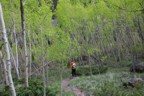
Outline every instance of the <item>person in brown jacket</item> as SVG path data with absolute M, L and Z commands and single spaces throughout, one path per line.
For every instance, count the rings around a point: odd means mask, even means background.
M 76 76 L 76 65 L 73 58 L 72 58 L 70 62 L 70 71 L 73 77 Z

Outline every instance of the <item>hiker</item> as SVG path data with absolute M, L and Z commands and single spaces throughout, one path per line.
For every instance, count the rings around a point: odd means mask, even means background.
M 72 58 L 70 62 L 70 70 L 73 77 L 76 76 L 76 65 L 73 58 Z

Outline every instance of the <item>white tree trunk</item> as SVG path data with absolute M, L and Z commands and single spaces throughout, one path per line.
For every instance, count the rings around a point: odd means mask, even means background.
M 15 60 L 16 62 L 16 68 L 17 74 L 17 78 L 20 79 L 19 66 L 19 62 L 18 57 L 19 59 L 18 54 L 18 44 L 17 46 L 18 43 L 15 30 L 15 23 L 14 18 L 12 18 L 14 26 L 14 29 L 13 30 L 15 43 L 16 45 L 15 44 L 16 50 L 15 48 L 16 54 Z M 12 15 L 12 17 L 13 17 L 13 16 Z
M 0 58 L 0 74 L 1 72 L 0 77 L 0 84 L 4 84 L 3 80 L 4 82 L 4 75 L 2 74 L 3 72 L 3 64 L 2 66 L 3 63 L 1 57 Z
M 16 61 L 13 54 L 11 49 L 9 45 L 9 47 L 11 56 L 14 64 L 13 64 L 15 68 L 17 77 L 17 79 L 20 79 L 19 72 Z
M 2 10 L 1 3 L 0 6 L 0 20 L 2 25 L 2 29 L 4 41 L 6 52 L 7 60 L 6 65 L 7 63 L 7 67 L 8 71 L 7 69 L 8 73 L 9 85 L 11 92 L 12 96 L 16 96 L 16 92 L 15 89 L 12 78 L 11 71 L 11 67 L 10 56 L 10 52 L 9 48 L 7 35 L 4 21 Z
M 31 43 L 30 30 L 30 24 L 29 27 L 28 33 L 29 43 L 29 75 L 31 78 L 32 72 L 32 71 L 31 65 L 32 67 L 31 63 L 32 65 L 32 60 L 31 55 L 32 57 L 31 48 L 32 50 L 31 45 L 32 47 Z
M 6 63 L 3 57 L 3 55 L 1 51 L 0 52 L 0 58 L 2 61 L 4 69 L 4 77 L 6 85 L 7 87 L 9 83 L 8 80 L 8 73 Z

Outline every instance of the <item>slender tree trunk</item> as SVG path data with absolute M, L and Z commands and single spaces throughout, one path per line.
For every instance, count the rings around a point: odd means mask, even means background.
M 3 59 L 4 69 L 5 81 L 6 86 L 9 86 L 9 83 L 8 72 L 6 61 Z
M 0 80 L 0 84 L 4 84 L 4 77 L 3 72 L 3 70 L 4 72 L 3 67 L 2 63 L 3 64 L 1 57 L 0 58 L 0 74 L 1 72 Z
M 43 96 L 46 96 L 46 78 L 45 71 L 45 67 L 43 67 L 43 86 L 44 84 L 43 91 Z M 44 57 L 42 55 L 42 63 L 44 66 Z
M 49 72 L 48 68 L 48 64 L 46 67 L 46 86 L 48 86 L 48 70 Z
M 63 73 L 64 69 L 63 65 L 64 67 L 63 62 L 63 60 L 61 60 L 61 64 L 63 64 L 59 66 L 60 68 L 60 72 L 61 70 L 60 75 L 60 79 L 62 83 L 63 77 Z M 59 96 L 63 96 L 62 85 L 61 83 L 61 88 L 60 93 L 61 95 Z
M 119 54 L 119 46 L 118 48 L 119 44 L 119 39 L 118 41 L 119 37 L 118 37 L 120 34 L 121 33 L 116 31 L 117 26 L 116 28 L 116 23 L 114 21 L 112 22 L 114 29 L 113 28 L 113 32 L 114 46 L 114 56 L 117 63 L 120 59 Z M 118 36 L 118 34 L 119 34 L 119 35 Z
M 89 54 L 88 58 L 89 62 L 88 60 L 90 69 L 90 75 L 92 76 L 93 75 L 92 70 L 91 61 L 90 63 L 91 58 Z
M 143 46 L 144 48 L 144 36 L 143 27 L 142 29 L 141 24 L 138 16 L 136 17 L 137 21 L 137 26 L 139 37 L 141 38 Z
M 16 57 L 15 56 L 16 63 L 17 73 L 18 71 L 17 76 L 17 78 L 20 79 L 19 68 L 19 62 L 18 58 L 19 60 L 18 53 L 18 43 L 16 34 L 15 29 L 15 22 L 13 17 L 12 15 L 12 19 L 14 27 L 13 31 L 15 43 L 15 45 Z
M 1 72 L 0 77 L 0 83 L 1 85 L 1 81 L 3 76 L 2 77 L 3 73 L 2 75 L 3 68 L 2 67 L 3 62 L 2 64 L 1 52 L 0 54 L 0 74 Z
M 16 71 L 17 79 L 20 79 L 19 72 L 18 68 L 16 64 L 17 64 L 13 54 L 10 46 L 9 47 L 11 56 L 13 61 L 13 65 L 14 65 Z
M 42 26 L 40 26 L 41 36 L 42 46 L 41 44 L 42 54 L 42 59 L 43 71 L 43 84 L 44 86 L 43 93 L 44 91 L 43 96 L 46 96 L 46 77 L 45 73 L 44 60 L 44 46 L 43 42 L 44 44 L 43 40 L 42 31 Z
M 55 13 L 54 12 L 56 9 L 58 2 L 58 0 L 52 0 L 53 2 L 53 6 L 52 10 L 53 14 L 52 19 L 55 19 L 56 17 Z
M 47 63 L 46 68 L 45 72 L 46 70 L 46 86 L 48 86 L 48 75 L 49 77 L 48 72 L 49 72 L 48 67 L 49 63 Z M 48 48 L 49 44 L 47 42 L 46 44 L 46 48 Z M 48 54 L 47 56 L 44 58 L 48 58 Z M 47 62 L 49 61 L 48 59 Z
M 21 18 L 21 22 L 23 37 L 24 47 L 25 61 L 25 87 L 28 87 L 29 86 L 28 79 L 28 57 L 27 48 L 26 37 L 25 26 L 24 13 L 23 0 L 20 0 L 20 4 Z
M 0 58 L 2 61 L 4 69 L 4 80 L 7 87 L 9 83 L 8 80 L 8 73 L 6 63 L 3 57 L 3 55 L 0 49 Z
M 8 73 L 9 85 L 9 86 L 12 96 L 16 96 L 16 92 L 15 89 L 12 78 L 11 71 L 11 67 L 10 54 L 10 49 L 9 48 L 7 35 L 4 21 L 2 10 L 1 3 L 0 6 L 0 20 L 2 24 L 2 28 L 3 36 L 5 45 L 7 60 L 6 65 L 7 63 L 7 67 L 8 71 L 7 69 Z
M 29 61 L 30 65 L 29 66 L 29 75 L 31 78 L 32 73 L 31 75 L 32 71 L 32 67 L 31 69 L 32 65 L 31 66 L 32 62 L 32 55 L 31 51 L 32 47 L 31 49 L 31 43 L 30 30 L 30 24 L 29 27 L 28 35 L 29 41 L 29 55 L 30 53 L 29 58 L 30 56 Z

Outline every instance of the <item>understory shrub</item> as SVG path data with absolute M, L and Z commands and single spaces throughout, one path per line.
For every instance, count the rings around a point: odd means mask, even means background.
M 23 87 L 25 86 L 21 84 L 19 84 L 15 87 L 16 89 L 17 96 L 43 96 L 43 81 L 35 79 L 30 79 L 29 82 L 29 87 L 27 88 Z M 46 94 L 49 96 L 56 96 L 56 95 L 59 91 L 59 87 L 54 85 L 55 86 L 47 86 L 46 89 Z M 11 96 L 10 93 L 11 95 L 10 91 L 5 88 L 4 88 L 0 90 L 0 96 Z M 21 80 L 17 82 L 23 82 Z
M 87 66 L 82 67 L 78 67 L 76 73 L 78 76 L 83 75 L 91 75 L 91 72 L 92 72 L 93 75 L 101 73 L 105 73 L 107 71 L 107 67 L 105 66 L 96 66 L 92 65 L 91 67 Z M 91 70 L 91 71 L 90 71 L 90 70 Z

